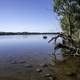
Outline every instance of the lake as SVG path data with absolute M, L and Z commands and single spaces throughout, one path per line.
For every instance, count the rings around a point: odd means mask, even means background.
M 41 70 L 45 63 L 46 64 L 50 64 L 51 62 L 51 56 L 54 45 L 55 44 L 49 43 L 47 42 L 55 35 L 47 35 L 47 39 L 45 39 L 44 40 L 43 35 L 23 35 L 13 36 L 9 35 L 11 36 L 0 36 L 0 80 L 26 80 L 24 79 L 29 80 L 35 80 L 33 79 L 38 80 L 36 79 L 40 80 L 44 80 L 44 77 L 40 77 L 40 75 L 36 73 L 39 72 L 40 68 L 41 68 Z M 45 73 L 49 73 L 50 72 L 51 74 L 52 69 L 51 71 L 48 69 L 51 69 L 51 66 L 47 66 L 49 67 L 45 66 L 47 67 L 47 70 L 43 69 L 45 70 L 44 73 L 41 74 L 41 76 L 45 74 Z M 41 65 L 43 66 L 40 66 Z

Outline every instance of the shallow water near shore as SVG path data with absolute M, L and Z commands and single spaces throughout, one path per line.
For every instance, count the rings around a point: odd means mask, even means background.
M 47 77 L 45 76 L 50 74 L 53 75 L 54 75 L 53 72 L 53 66 L 50 65 L 51 61 L 51 57 L 50 56 L 52 52 L 53 46 L 55 46 L 50 43 L 48 43 L 48 39 L 49 41 L 53 35 L 47 35 L 47 39 L 45 39 L 44 40 L 43 35 L 22 35 L 18 36 L 0 36 L 0 80 L 51 80 Z

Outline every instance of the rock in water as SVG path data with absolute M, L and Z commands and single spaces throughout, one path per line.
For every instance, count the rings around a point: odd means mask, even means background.
M 42 72 L 42 69 L 37 68 L 36 71 L 38 72 Z
M 40 64 L 41 67 L 48 67 L 48 65 L 46 64 Z
M 24 65 L 24 67 L 28 68 L 32 68 L 33 66 L 29 64 L 25 64 L 27 65 Z
M 47 39 L 47 36 L 43 36 L 44 39 Z
M 50 74 L 45 74 L 45 77 L 52 77 L 52 75 Z
M 47 73 L 49 74 L 45 74 L 45 77 L 47 77 L 51 80 L 56 80 L 56 77 L 51 75 L 52 74 Z

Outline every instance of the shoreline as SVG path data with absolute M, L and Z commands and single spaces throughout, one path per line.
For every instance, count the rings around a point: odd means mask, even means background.
M 52 32 L 54 33 L 47 32 L 43 33 L 31 32 L 0 32 L 0 35 L 4 35 L 2 36 L 7 35 L 48 35 L 46 34 L 50 35 L 48 34 L 52 35 L 56 35 L 61 33 L 59 32 Z

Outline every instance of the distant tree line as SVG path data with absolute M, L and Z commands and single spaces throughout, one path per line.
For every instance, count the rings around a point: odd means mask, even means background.
M 44 34 L 59 34 L 59 32 L 53 33 L 47 32 L 43 33 L 39 32 L 0 32 L 0 35 L 25 35 L 32 34 L 30 35 L 34 34 L 32 35 Z

